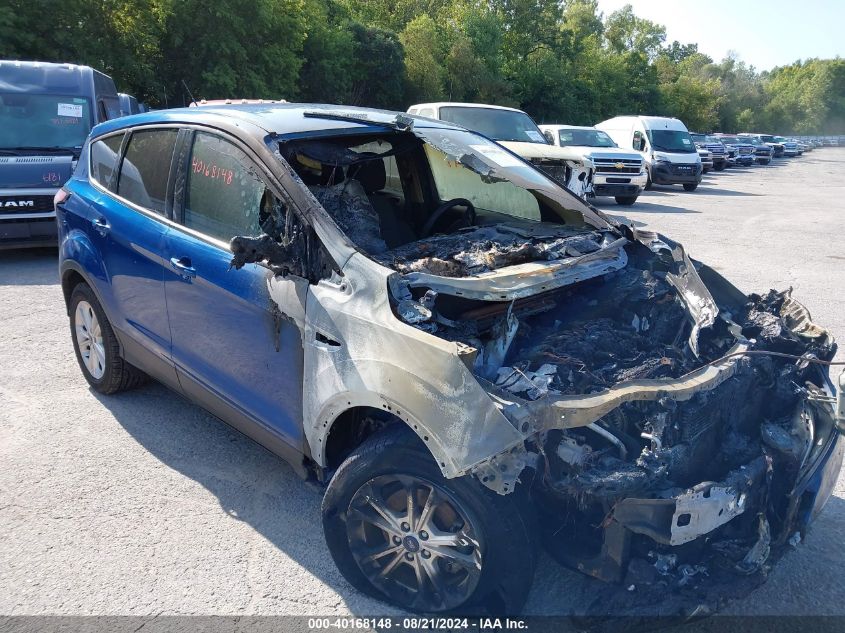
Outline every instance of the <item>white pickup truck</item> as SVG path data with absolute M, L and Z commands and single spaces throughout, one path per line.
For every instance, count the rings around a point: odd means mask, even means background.
M 592 180 L 595 169 L 592 161 L 584 156 L 582 152 L 575 149 L 550 144 L 538 126 L 525 111 L 501 106 L 469 103 L 442 102 L 413 105 L 406 111 L 410 114 L 450 122 L 480 133 L 495 141 L 531 163 L 565 186 L 581 198 L 585 198 L 592 193 Z
M 593 163 L 595 171 L 592 183 L 592 195 L 597 196 L 607 196 L 614 197 L 618 205 L 633 205 L 647 184 L 647 174 L 640 154 L 629 150 L 623 150 L 604 132 L 592 127 L 564 125 L 539 125 L 549 142 L 559 147 L 564 147 L 579 152 Z

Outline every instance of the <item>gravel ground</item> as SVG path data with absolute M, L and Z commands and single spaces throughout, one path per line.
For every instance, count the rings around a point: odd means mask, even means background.
M 319 522 L 320 489 L 302 482 L 286 464 L 165 388 L 153 384 L 120 396 L 102 397 L 89 390 L 74 360 L 56 269 L 56 250 L 0 252 L 0 575 L 0 614 L 132 615 L 183 614 L 266 615 L 390 614 L 390 610 L 354 591 L 337 573 L 324 545 Z M 845 338 L 845 256 L 841 226 L 845 203 L 845 150 L 820 149 L 806 156 L 760 168 L 738 169 L 708 175 L 699 190 L 688 194 L 679 187 L 657 187 L 629 209 L 601 202 L 608 211 L 669 235 L 685 244 L 692 255 L 713 265 L 747 292 L 792 286 L 818 322 Z M 842 592 L 845 575 L 845 487 L 841 476 L 834 495 L 804 543 L 778 563 L 765 586 L 729 607 L 733 614 L 845 614 Z M 541 564 L 526 611 L 530 614 L 563 614 L 590 601 L 596 589 L 594 582 L 546 560 Z

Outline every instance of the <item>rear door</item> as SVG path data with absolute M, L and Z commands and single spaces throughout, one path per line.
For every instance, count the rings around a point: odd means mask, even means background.
M 270 205 L 290 206 L 269 183 L 269 176 L 236 140 L 212 132 L 193 130 L 185 137 L 188 157 L 182 167 L 179 224 L 166 237 L 166 256 L 171 268 L 164 281 L 172 340 L 172 355 L 183 392 L 210 411 L 276 451 L 274 436 L 300 451 L 302 444 L 301 418 L 303 349 L 299 328 L 279 314 L 268 292 L 268 279 L 274 274 L 266 267 L 250 263 L 239 270 L 230 269 L 232 254 L 227 245 L 234 236 L 259 236 L 262 232 L 260 225 Z
M 169 384 L 176 386 L 175 373 L 170 362 L 170 333 L 165 303 L 164 272 L 169 263 L 163 256 L 164 238 L 168 231 L 174 150 L 178 132 L 176 128 L 131 130 L 93 142 L 91 146 L 91 177 L 95 190 L 84 227 L 101 258 L 103 267 L 96 285 L 110 320 L 120 339 L 128 361 Z M 123 157 L 115 163 L 115 155 Z

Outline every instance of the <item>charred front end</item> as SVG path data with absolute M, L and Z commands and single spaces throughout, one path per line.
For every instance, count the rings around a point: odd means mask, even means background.
M 540 248 L 524 235 L 518 248 L 504 240 L 489 240 L 484 249 L 456 248 L 454 240 L 435 241 L 413 251 L 394 253 L 392 265 L 406 274 L 410 289 L 403 303 L 397 303 L 399 316 L 434 334 L 468 345 L 473 352 L 465 357 L 506 416 L 526 437 L 525 446 L 499 454 L 472 470 L 487 486 L 503 494 L 522 487 L 540 511 L 547 546 L 561 561 L 603 580 L 622 581 L 633 558 L 670 585 L 690 586 L 724 572 L 749 576 L 763 570 L 774 548 L 797 541 L 838 472 L 842 457 L 832 405 L 833 392 L 825 362 L 832 358 L 836 346 L 827 332 L 812 323 L 806 310 L 784 291 L 746 297 L 708 267 L 696 266 L 678 245 L 656 234 L 630 231 L 623 247 L 598 232 L 556 238 Z M 424 273 L 455 277 L 488 272 L 530 251 L 533 260 L 556 248 L 554 259 L 577 261 L 569 284 L 506 301 L 466 298 L 467 289 L 432 288 Z

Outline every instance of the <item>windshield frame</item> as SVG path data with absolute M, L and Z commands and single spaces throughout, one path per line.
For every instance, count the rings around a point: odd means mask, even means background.
M 513 222 L 536 223 L 538 228 L 550 222 L 562 225 L 571 225 L 573 220 L 589 229 L 596 229 L 619 234 L 617 226 L 599 210 L 591 208 L 574 193 L 552 179 L 541 170 L 512 151 L 479 133 L 470 130 L 448 127 L 426 127 L 416 124 L 411 130 L 398 130 L 367 125 L 368 127 L 312 131 L 306 134 L 299 133 L 274 135 L 268 146 L 276 160 L 285 167 L 285 173 L 298 173 L 292 164 L 285 158 L 283 146 L 289 142 L 317 142 L 335 138 L 350 137 L 350 147 L 353 138 L 382 136 L 389 140 L 392 135 L 412 134 L 424 143 L 443 153 L 448 160 L 460 162 L 466 167 L 491 179 L 507 177 L 513 184 L 530 192 L 541 205 L 553 205 L 559 207 L 558 218 L 534 220 L 513 216 Z M 502 167 L 476 151 L 469 156 L 465 150 L 468 144 L 459 142 L 458 135 L 469 135 L 473 145 L 488 145 L 497 152 L 504 152 L 518 167 L 513 168 Z M 332 224 L 344 243 L 362 253 L 360 248 L 344 231 L 335 219 L 306 186 L 302 186 L 303 192 L 308 191 L 308 196 L 313 202 L 307 206 L 314 207 L 321 220 L 314 223 L 326 226 L 325 220 Z

